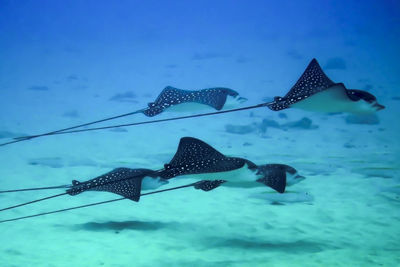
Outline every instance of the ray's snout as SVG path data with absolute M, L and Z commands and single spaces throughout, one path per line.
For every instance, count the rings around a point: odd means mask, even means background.
M 243 103 L 249 100 L 247 98 L 238 96 L 237 99 L 237 100 L 239 103 Z
M 160 178 L 158 182 L 161 184 L 159 185 L 165 185 L 169 183 L 170 182 L 166 179 Z
M 291 186 L 300 182 L 306 179 L 307 178 L 299 174 L 298 173 L 296 169 L 294 172 L 291 170 L 289 170 L 286 174 L 286 180 L 287 186 Z
M 384 109 L 385 109 L 385 106 L 380 104 L 376 102 L 373 106 L 375 107 L 377 111 Z
M 307 178 L 301 175 L 298 175 L 298 174 L 293 178 L 296 180 L 300 182 L 301 181 L 306 179 Z

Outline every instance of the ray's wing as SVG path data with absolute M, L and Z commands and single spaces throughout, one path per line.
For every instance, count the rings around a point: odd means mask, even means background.
M 233 96 L 237 96 L 238 94 L 237 92 L 231 89 L 227 88 L 208 88 L 210 89 L 205 89 L 198 91 L 194 96 L 193 102 L 204 104 L 212 107 L 217 110 L 221 110 L 223 107 L 226 101 L 228 95 Z
M 193 174 L 208 173 L 228 171 L 243 167 L 246 162 L 244 159 L 231 157 L 227 157 L 206 143 L 198 139 L 190 137 L 183 137 L 180 141 L 177 151 L 169 164 L 165 164 L 165 170 L 161 172 L 161 177 L 167 179 L 180 175 Z
M 276 111 L 288 108 L 290 105 L 295 103 L 335 85 L 335 83 L 330 80 L 323 71 L 316 59 L 313 59 L 308 66 L 302 75 L 296 83 L 284 97 L 275 97 L 274 103 L 268 106 L 271 109 Z
M 272 188 L 278 192 L 280 193 L 284 193 L 285 192 L 286 184 L 286 172 L 287 170 L 285 166 L 289 167 L 291 168 L 292 167 L 286 165 L 280 164 L 267 164 L 259 166 L 258 165 L 258 170 L 257 174 L 259 174 L 263 175 L 263 177 L 258 179 L 257 182 L 264 184 Z
M 170 107 L 178 104 L 191 102 L 198 103 L 210 106 L 217 110 L 221 110 L 225 103 L 228 95 L 237 96 L 238 94 L 237 92 L 231 89 L 227 88 L 212 88 L 195 91 L 192 91 L 180 89 L 169 86 L 167 86 L 160 94 L 154 102 L 148 104 L 148 108 L 143 110 L 142 109 L 143 114 L 149 117 L 157 115 L 161 113 L 166 109 Z
M 87 181 L 81 182 L 74 180 L 73 185 L 67 192 L 70 195 L 76 195 L 81 193 L 85 191 L 102 191 L 114 193 L 135 201 L 139 201 L 140 197 L 142 179 L 146 176 L 151 175 L 154 171 L 146 169 L 117 168 L 105 174 Z

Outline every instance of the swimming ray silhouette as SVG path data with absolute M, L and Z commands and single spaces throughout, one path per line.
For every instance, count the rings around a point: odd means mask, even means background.
M 376 112 L 386 107 L 378 103 L 376 97 L 370 93 L 365 91 L 354 89 L 347 89 L 343 83 L 335 83 L 326 76 L 316 59 L 312 59 L 308 66 L 300 78 L 284 97 L 275 97 L 272 102 L 266 102 L 255 105 L 239 108 L 221 110 L 226 103 L 227 97 L 232 97 L 238 102 L 243 102 L 245 99 L 239 96 L 237 92 L 231 89 L 225 88 L 212 88 L 195 91 L 183 90 L 167 86 L 157 98 L 155 102 L 149 103 L 147 108 L 124 114 L 66 128 L 42 134 L 18 137 L 14 138 L 15 140 L 0 144 L 0 146 L 4 146 L 23 141 L 25 141 L 44 136 L 75 133 L 141 125 L 209 116 L 266 107 L 274 111 L 278 111 L 289 108 L 295 108 L 317 112 L 342 112 L 366 114 Z M 178 106 L 186 103 L 195 103 L 211 107 L 218 111 L 212 112 L 154 120 L 115 125 L 94 128 L 76 129 L 86 126 L 140 113 L 142 113 L 149 117 L 151 117 Z

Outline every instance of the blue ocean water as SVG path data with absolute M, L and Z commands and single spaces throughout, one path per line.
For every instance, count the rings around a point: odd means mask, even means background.
M 265 108 L 207 117 L 99 131 L 43 137 L 0 147 L 0 190 L 69 184 L 74 179 L 84 181 L 119 167 L 160 169 L 172 158 L 182 137 L 188 136 L 200 139 L 227 155 L 249 159 L 257 164 L 276 163 L 293 165 L 306 179 L 280 195 L 267 188 L 232 188 L 225 185 L 207 193 L 187 188 L 144 197 L 138 203 L 127 201 L 1 224 L 0 266 L 333 266 L 400 266 L 399 187 L 400 150 L 399 131 L 400 94 L 397 89 L 400 81 L 399 24 L 400 4 L 396 1 L 87 1 L 0 1 L 0 142 L 7 142 L 14 137 L 45 132 L 134 111 L 148 106 L 167 85 L 189 90 L 215 87 L 232 88 L 248 99 L 244 106 L 261 103 L 283 95 L 291 88 L 313 58 L 317 59 L 328 77 L 336 82 L 343 82 L 347 88 L 365 90 L 375 95 L 386 108 L 369 117 L 357 117 L 345 113 L 329 114 L 289 109 L 277 113 Z M 0 211 L 0 220 L 112 199 L 116 196 L 99 192 L 88 192 L 78 196 L 66 196 L 7 211 Z M 1 208 L 51 195 L 53 190 L 0 194 Z M 149 120 L 142 113 L 102 124 L 109 125 Z M 154 119 L 197 113 L 164 113 Z M 178 186 L 191 180 L 176 180 Z

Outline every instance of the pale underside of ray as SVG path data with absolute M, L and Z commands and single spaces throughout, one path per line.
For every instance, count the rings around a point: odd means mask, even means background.
M 283 188 L 279 189 L 282 182 L 286 183 L 285 181 L 281 181 L 281 179 L 286 179 L 287 175 L 283 177 L 279 175 L 274 180 L 274 176 L 268 175 L 266 177 L 264 173 L 259 173 L 257 168 L 254 168 L 254 166 L 249 167 L 248 163 L 245 163 L 243 167 L 235 169 L 230 171 L 212 172 L 197 174 L 188 174 L 174 177 L 174 179 L 189 179 L 202 180 L 207 177 L 210 179 L 221 179 L 227 182 L 223 185 L 227 187 L 242 188 L 256 188 L 268 186 L 281 193 L 283 193 L 285 186 Z M 262 182 L 256 181 L 259 179 L 265 179 L 269 182 Z M 274 184 L 268 184 L 272 182 Z
M 199 103 L 193 102 L 185 102 L 179 104 L 173 105 L 165 109 L 163 112 L 192 112 L 208 110 L 213 110 L 215 109 L 206 104 Z
M 263 176 L 256 174 L 257 170 L 253 170 L 249 168 L 248 164 L 244 164 L 243 167 L 235 169 L 236 170 L 217 172 L 212 172 L 197 174 L 189 174 L 176 177 L 176 178 L 181 179 L 191 179 L 202 180 L 207 177 L 212 180 L 216 179 L 227 180 L 226 186 L 234 186 L 234 183 L 238 187 L 242 187 L 241 184 L 245 187 L 250 187 L 263 186 L 255 181 Z
M 235 187 L 250 188 L 268 185 L 283 194 L 284 187 L 286 176 L 283 176 L 279 174 L 262 171 L 252 162 L 241 158 L 227 157 L 203 141 L 190 137 L 182 137 L 178 149 L 174 157 L 169 164 L 166 165 L 166 173 L 161 175 L 168 179 L 174 177 L 178 177 L 175 179 L 193 178 L 191 179 L 201 180 L 207 177 L 214 179 L 221 179 L 228 182 L 224 185 Z M 200 162 L 194 163 L 190 161 L 194 160 L 193 156 L 203 159 Z M 196 168 L 190 167 L 194 165 Z
M 341 84 L 337 84 L 335 85 L 315 94 L 308 97 L 303 100 L 290 105 L 291 108 L 295 108 L 309 111 L 324 112 L 339 112 L 362 113 L 367 113 L 371 112 L 371 105 L 366 102 L 362 100 L 356 101 L 352 101 L 348 96 L 346 92 L 346 88 Z

